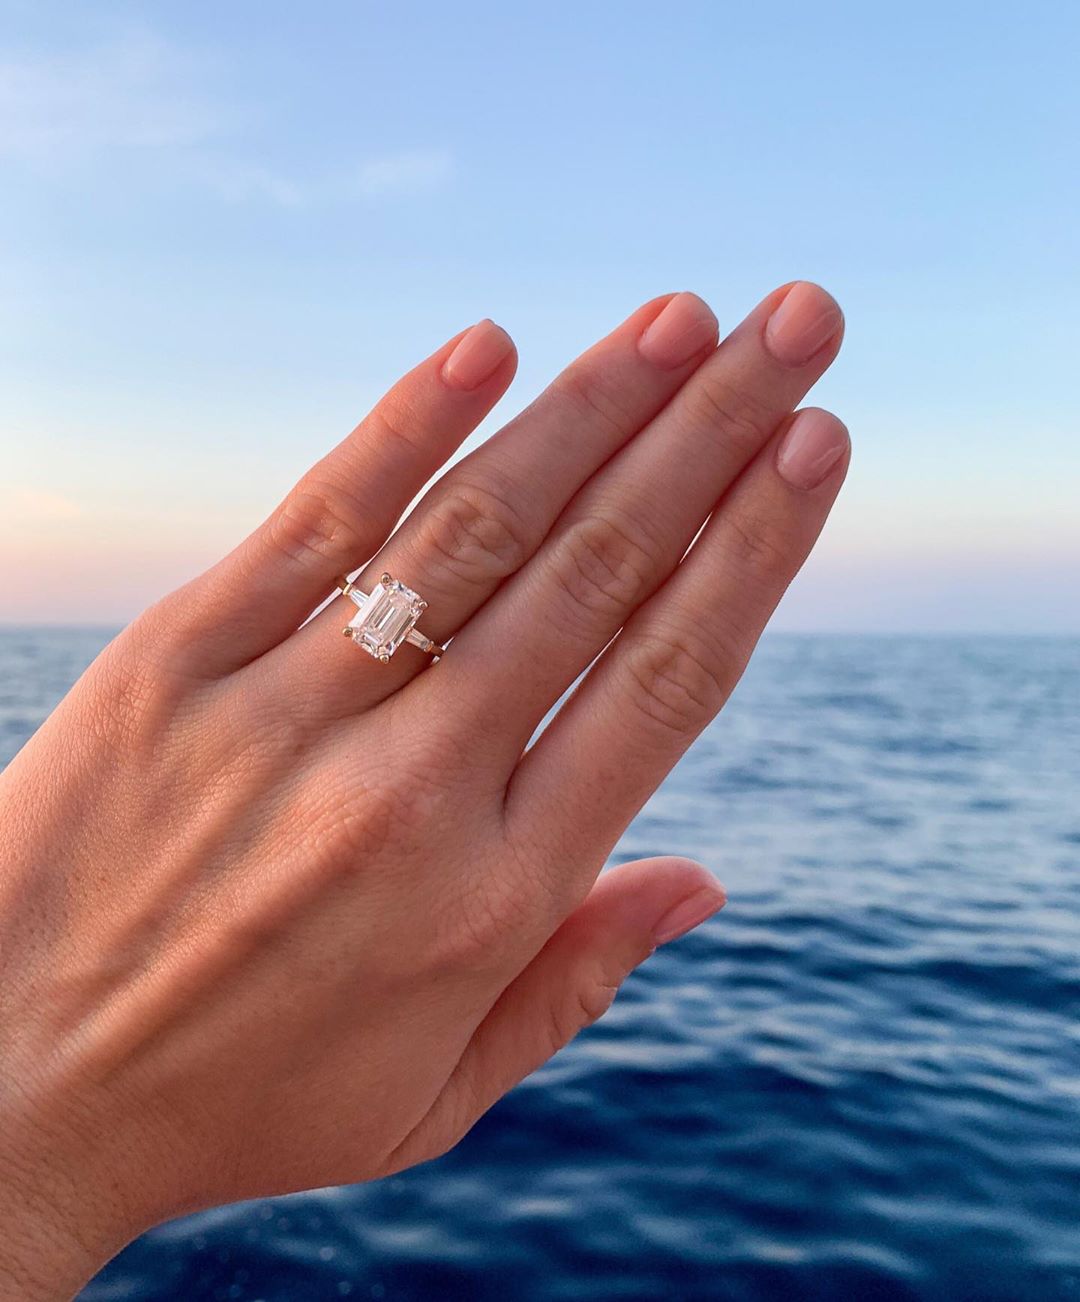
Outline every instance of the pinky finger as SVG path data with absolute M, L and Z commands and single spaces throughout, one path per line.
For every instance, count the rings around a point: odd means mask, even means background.
M 601 876 L 584 901 L 560 926 L 540 951 L 503 992 L 475 1032 L 465 1052 L 428 1116 L 389 1157 L 383 1175 L 438 1155 L 454 1144 L 490 1106 L 607 1010 L 625 978 L 659 946 L 679 937 L 717 912 L 727 900 L 721 887 L 706 869 L 690 860 L 660 857 L 626 864 Z

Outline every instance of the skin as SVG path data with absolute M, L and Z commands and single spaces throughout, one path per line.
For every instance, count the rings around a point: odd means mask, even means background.
M 393 534 L 400 513 L 504 392 L 516 364 L 509 341 L 471 335 L 472 375 L 451 341 L 402 380 L 344 442 L 313 468 L 257 531 L 214 568 L 149 609 L 110 644 L 0 779 L 0 1300 L 67 1298 L 130 1238 L 163 1219 L 237 1199 L 376 1178 L 445 1152 L 494 1101 L 606 1010 L 623 978 L 657 946 L 717 911 L 725 896 L 702 866 L 676 858 L 640 861 L 597 876 L 626 825 L 731 692 L 774 606 L 813 545 L 847 470 L 847 434 L 833 416 L 813 414 L 816 458 L 791 452 L 792 412 L 838 351 L 843 320 L 824 291 L 801 283 L 776 290 L 717 348 L 715 324 L 700 301 L 681 294 L 679 311 L 699 322 L 674 348 L 643 342 L 672 296 L 650 302 L 577 361 L 503 430 L 441 478 Z M 304 624 L 345 572 L 364 587 L 385 568 L 427 597 L 423 631 L 454 644 L 436 664 L 406 645 L 383 667 L 339 634 L 354 609 L 342 596 Z M 540 722 L 587 668 L 585 676 L 530 749 Z M 505 354 L 479 383 L 475 355 Z

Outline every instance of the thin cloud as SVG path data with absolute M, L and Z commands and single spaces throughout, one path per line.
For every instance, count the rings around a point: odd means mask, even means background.
M 57 55 L 17 56 L 0 54 L 0 154 L 45 165 L 82 159 L 104 151 L 187 147 L 216 136 L 222 126 L 221 112 L 193 87 L 197 72 L 194 63 L 150 35 L 127 35 L 91 49 Z
M 267 167 L 235 160 L 206 160 L 199 161 L 188 170 L 192 182 L 211 190 L 227 203 L 234 204 L 264 201 L 285 208 L 301 207 L 312 198 L 312 190 Z
M 427 193 L 446 183 L 454 171 L 454 157 L 445 149 L 415 149 L 356 161 L 344 160 L 328 173 L 295 176 L 263 161 L 244 147 L 241 138 L 259 125 L 258 115 L 231 101 L 219 86 L 223 69 L 216 60 L 188 52 L 140 29 L 98 44 L 57 54 L 0 51 L 0 163 L 25 166 L 58 178 L 89 164 L 139 152 L 139 174 L 164 171 L 174 184 L 200 189 L 229 204 L 266 204 L 284 208 L 378 200 Z
M 360 168 L 357 178 L 356 189 L 360 196 L 371 199 L 397 195 L 423 193 L 438 188 L 450 178 L 453 172 L 453 156 L 446 150 L 408 151 L 369 160 Z

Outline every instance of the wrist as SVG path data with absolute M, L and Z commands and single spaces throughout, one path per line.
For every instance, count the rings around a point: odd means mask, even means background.
M 77 1173 L 77 1167 L 67 1165 L 45 1147 L 9 1149 L 0 1148 L 0 1302 L 59 1302 L 71 1298 L 137 1231 L 126 1231 L 113 1211 L 114 1201 L 102 1186 L 101 1173 Z

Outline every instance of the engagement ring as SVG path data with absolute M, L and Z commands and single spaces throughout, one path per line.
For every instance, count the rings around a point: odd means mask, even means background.
M 437 658 L 444 653 L 445 648 L 429 639 L 414 626 L 428 605 L 418 594 L 385 572 L 370 594 L 365 594 L 345 577 L 337 579 L 338 588 L 356 604 L 358 611 L 342 632 L 374 658 L 385 664 L 404 641 Z

